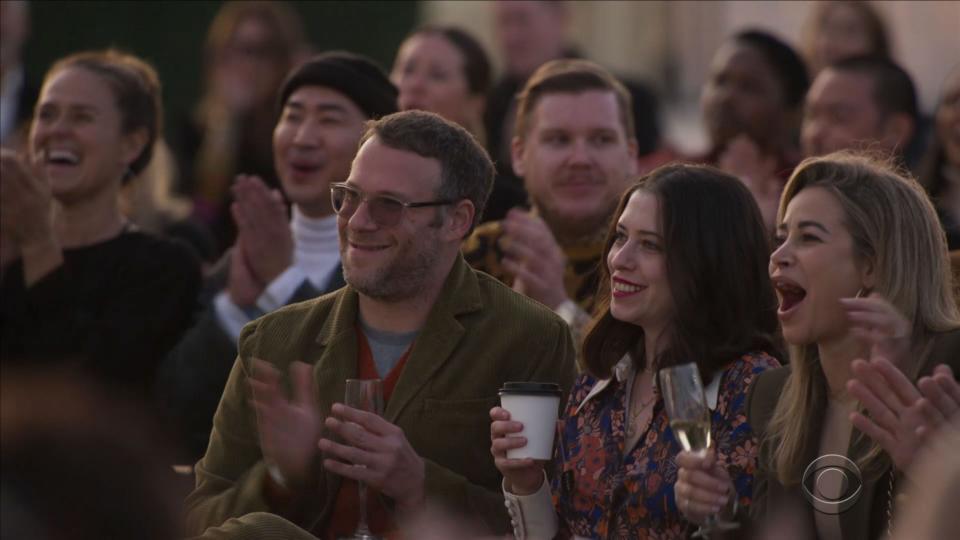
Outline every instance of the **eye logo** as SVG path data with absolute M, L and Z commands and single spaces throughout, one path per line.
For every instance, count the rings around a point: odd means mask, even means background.
M 857 501 L 862 493 L 862 480 L 861 473 L 856 464 L 845 456 L 834 454 L 829 454 L 819 457 L 810 463 L 804 472 L 802 479 L 802 488 L 804 495 L 810 504 L 819 512 L 832 515 L 839 514 L 851 508 Z

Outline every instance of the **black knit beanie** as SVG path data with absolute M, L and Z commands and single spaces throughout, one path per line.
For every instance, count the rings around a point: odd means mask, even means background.
M 381 68 L 373 61 L 365 56 L 343 51 L 334 51 L 320 54 L 294 68 L 287 77 L 280 92 L 279 109 L 281 110 L 292 93 L 301 86 L 319 86 L 328 87 L 340 92 L 349 98 L 370 118 L 374 119 L 396 112 L 398 91 Z

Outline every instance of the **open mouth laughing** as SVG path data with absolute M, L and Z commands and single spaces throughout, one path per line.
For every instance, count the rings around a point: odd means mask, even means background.
M 778 315 L 782 318 L 786 317 L 793 313 L 806 297 L 807 292 L 795 282 L 786 278 L 780 277 L 776 277 L 772 281 L 775 290 L 779 301 Z
M 52 149 L 48 148 L 43 150 L 42 155 L 41 162 L 46 165 L 51 165 L 59 167 L 73 167 L 80 164 L 80 155 L 75 151 L 67 149 Z
M 297 159 L 289 160 L 289 165 L 292 172 L 297 176 L 310 176 L 322 168 L 322 162 L 314 160 Z

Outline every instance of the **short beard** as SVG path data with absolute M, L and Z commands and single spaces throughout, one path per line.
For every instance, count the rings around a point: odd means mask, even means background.
M 379 301 L 392 303 L 412 299 L 422 292 L 425 283 L 433 277 L 435 267 L 439 257 L 440 246 L 438 242 L 433 242 L 428 244 L 424 244 L 424 248 L 413 254 L 403 255 L 390 266 L 378 269 L 370 275 L 363 278 L 353 275 L 347 265 L 343 265 L 344 280 L 353 288 L 366 297 Z

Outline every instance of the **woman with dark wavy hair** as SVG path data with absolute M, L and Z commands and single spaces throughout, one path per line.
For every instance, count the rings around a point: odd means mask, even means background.
M 706 386 L 714 444 L 710 456 L 737 489 L 726 497 L 748 506 L 757 451 L 743 405 L 748 387 L 757 374 L 778 365 L 775 343 L 776 327 L 774 292 L 765 274 L 769 245 L 759 209 L 745 186 L 735 178 L 709 166 L 669 165 L 652 172 L 623 194 L 606 241 L 595 317 L 583 344 L 585 371 L 577 380 L 562 417 L 548 481 L 542 463 L 505 457 L 507 450 L 527 444 L 523 437 L 506 437 L 522 429 L 502 407 L 491 410 L 492 453 L 504 479 L 504 493 L 514 515 L 523 517 L 514 534 L 530 537 L 551 537 L 559 531 L 562 537 L 617 538 L 686 538 L 691 530 L 674 494 L 680 444 L 672 431 L 656 376 L 659 369 L 694 361 Z

